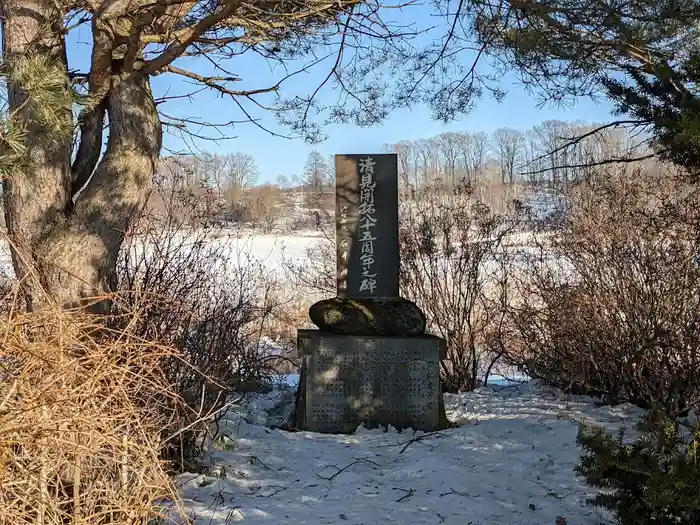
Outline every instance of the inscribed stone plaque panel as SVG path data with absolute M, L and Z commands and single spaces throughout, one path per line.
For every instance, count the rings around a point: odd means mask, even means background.
M 306 393 L 306 413 L 308 418 L 308 429 L 323 432 L 341 432 L 352 431 L 362 421 L 370 421 L 399 426 L 412 426 L 416 428 L 436 428 L 439 423 L 438 403 L 439 387 L 439 339 L 414 338 L 410 339 L 358 338 L 323 336 L 314 339 L 315 349 L 305 357 L 309 372 Z M 387 352 L 394 358 L 390 361 L 382 358 Z
M 342 297 L 397 297 L 399 293 L 398 182 L 396 154 L 367 154 L 363 155 L 335 155 L 336 181 L 336 231 L 337 253 L 337 296 Z
M 433 362 L 439 362 L 441 358 L 439 350 L 443 340 L 436 337 L 426 336 L 418 338 L 386 338 L 382 339 L 370 337 L 336 336 L 325 337 L 321 336 L 320 343 L 315 351 L 318 355 L 328 359 L 337 358 L 339 348 L 344 356 L 356 355 L 356 360 L 361 358 L 363 362 L 374 363 L 389 363 L 422 360 Z M 380 347 L 382 351 L 376 351 Z

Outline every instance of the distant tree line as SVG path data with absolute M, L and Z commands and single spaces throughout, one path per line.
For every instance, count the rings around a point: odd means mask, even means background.
M 626 128 L 578 122 L 547 120 L 525 131 L 511 128 L 500 128 L 489 134 L 482 132 L 447 132 L 433 137 L 384 145 L 384 150 L 397 153 L 400 184 L 403 188 L 415 190 L 440 183 L 452 188 L 484 181 L 506 185 L 523 184 L 548 186 L 565 191 L 570 184 L 589 180 L 596 172 L 596 167 L 611 162 L 632 162 L 636 155 L 649 147 L 643 137 L 635 136 Z
M 491 132 L 446 132 L 433 137 L 387 144 L 378 149 L 397 154 L 399 182 L 403 199 L 409 199 L 427 188 L 438 193 L 471 193 L 494 209 L 502 208 L 526 188 L 534 188 L 560 195 L 566 193 L 571 185 L 591 181 L 601 165 L 622 162 L 632 166 L 651 149 L 644 136 L 632 133 L 629 128 L 606 124 L 594 124 L 577 121 L 547 120 L 526 130 L 503 127 Z M 318 225 L 332 215 L 334 186 L 333 159 L 313 150 L 299 174 L 280 174 L 271 182 L 261 183 L 261 174 L 255 158 L 251 154 L 240 152 L 222 154 L 209 152 L 198 155 L 174 155 L 161 159 L 156 181 L 158 185 L 182 193 L 202 215 L 221 217 L 231 221 L 253 220 L 270 229 L 279 217 L 297 214 Z
M 589 180 L 594 174 L 598 165 L 614 162 L 632 162 L 650 149 L 645 137 L 631 133 L 628 128 L 576 121 L 547 120 L 527 130 L 520 130 L 506 127 L 497 129 L 491 134 L 483 132 L 446 132 L 433 137 L 401 141 L 383 146 L 383 151 L 397 153 L 399 176 L 402 186 L 416 188 L 432 184 L 438 179 L 453 187 L 465 182 L 474 183 L 483 178 L 504 184 L 532 183 L 561 187 L 572 183 Z M 203 187 L 215 192 L 221 198 L 228 192 L 242 193 L 259 184 L 260 172 L 254 157 L 247 153 L 205 153 L 198 156 L 186 155 L 165 157 L 158 172 L 159 180 L 173 187 Z M 279 174 L 273 184 L 282 189 L 294 189 L 316 195 L 332 191 L 334 180 L 333 160 L 314 150 L 309 155 L 300 174 Z

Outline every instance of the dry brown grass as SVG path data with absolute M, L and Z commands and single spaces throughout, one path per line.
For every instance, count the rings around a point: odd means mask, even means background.
M 176 418 L 178 401 L 160 370 L 161 359 L 173 356 L 170 350 L 144 341 L 125 330 L 113 333 L 90 316 L 50 308 L 34 313 L 17 313 L 0 318 L 0 524 L 127 524 L 146 523 L 160 516 L 159 503 L 166 499 L 177 501 L 177 495 L 159 455 Z

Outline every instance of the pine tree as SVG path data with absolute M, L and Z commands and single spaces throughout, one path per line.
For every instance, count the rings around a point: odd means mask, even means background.
M 700 0 L 637 0 L 630 2 L 550 0 L 506 0 L 499 9 L 494 9 L 491 0 L 470 0 L 463 16 L 472 20 L 472 27 L 481 46 L 509 71 L 515 68 L 523 82 L 548 101 L 569 102 L 577 98 L 603 95 L 614 103 L 622 117 L 616 124 L 641 128 L 652 132 L 654 151 L 640 151 L 640 157 L 660 153 L 685 168 L 697 179 L 700 172 L 700 96 L 698 89 L 700 74 Z
M 638 427 L 643 436 L 634 442 L 626 442 L 624 430 L 613 436 L 598 428 L 581 428 L 576 442 L 583 448 L 582 460 L 575 470 L 588 484 L 603 491 L 587 502 L 592 506 L 601 507 L 611 511 L 622 525 L 697 525 L 700 521 L 700 466 L 697 455 L 697 447 L 700 442 L 700 429 L 689 430 L 659 413 L 653 413 Z
M 633 116 L 641 121 L 651 123 L 654 136 L 663 156 L 688 169 L 695 179 L 700 175 L 700 97 L 696 86 L 700 85 L 700 50 L 693 49 L 690 54 L 680 59 L 674 68 L 667 64 L 658 64 L 655 69 L 657 73 L 653 76 L 634 68 L 627 68 L 628 82 L 612 78 L 606 79 L 604 83 L 620 114 Z

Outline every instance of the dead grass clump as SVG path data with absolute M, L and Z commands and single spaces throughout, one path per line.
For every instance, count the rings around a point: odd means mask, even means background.
M 89 316 L 49 309 L 42 311 L 3 317 L 0 321 L 0 509 L 0 524 L 128 524 L 145 523 L 159 517 L 159 500 L 178 500 L 159 453 L 175 414 L 175 399 L 159 368 L 160 361 L 170 352 L 135 337 L 127 331 L 112 333 Z

